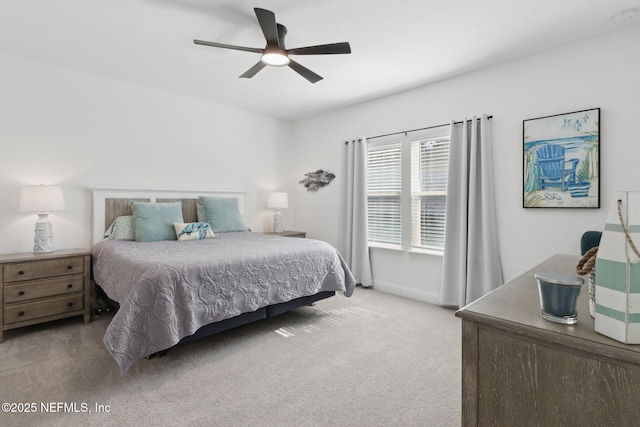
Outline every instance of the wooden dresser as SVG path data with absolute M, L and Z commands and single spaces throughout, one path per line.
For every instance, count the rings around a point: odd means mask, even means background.
M 85 324 L 90 322 L 90 269 L 91 257 L 89 252 L 84 249 L 69 249 L 43 254 L 25 253 L 0 255 L 0 303 L 2 307 L 2 315 L 0 319 L 0 344 L 3 340 L 4 331 L 30 325 L 68 317 L 82 315 Z
M 574 274 L 579 257 L 567 255 L 555 255 L 517 278 L 458 311 L 456 315 L 462 319 L 462 425 L 467 426 L 550 426 L 563 425 L 586 426 L 640 426 L 640 345 L 626 345 L 595 332 L 593 319 L 588 312 L 588 289 L 585 281 L 578 300 L 578 324 L 564 325 L 547 321 L 541 318 L 537 283 L 533 276 L 537 272 Z

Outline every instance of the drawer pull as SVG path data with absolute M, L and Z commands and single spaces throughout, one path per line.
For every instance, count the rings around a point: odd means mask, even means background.
M 73 306 L 73 302 L 69 302 L 67 305 L 68 307 L 72 307 Z
M 69 270 L 71 270 L 73 267 L 73 265 L 68 265 L 67 268 Z
M 72 285 L 74 284 L 71 283 L 67 284 L 68 289 L 69 288 L 72 288 L 74 286 Z
M 21 270 L 17 273 L 20 275 L 24 275 L 25 274 L 24 271 Z
M 25 291 L 21 290 L 20 292 L 19 290 L 19 295 L 21 296 L 25 294 Z
M 21 316 L 22 316 L 26 313 L 23 311 L 19 311 L 18 315 Z

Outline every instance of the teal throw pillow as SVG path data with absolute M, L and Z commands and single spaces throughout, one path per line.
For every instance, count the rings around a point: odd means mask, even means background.
M 246 231 L 247 229 L 239 209 L 238 198 L 205 197 L 200 197 L 204 209 L 207 222 L 210 224 L 214 232 Z
M 204 208 L 201 203 L 196 203 L 197 221 L 200 222 L 207 222 L 205 213 Z
M 145 242 L 177 239 L 173 222 L 183 222 L 182 206 L 182 202 L 162 203 L 138 202 L 132 200 L 131 205 L 133 213 L 135 232 L 135 241 L 141 242 Z

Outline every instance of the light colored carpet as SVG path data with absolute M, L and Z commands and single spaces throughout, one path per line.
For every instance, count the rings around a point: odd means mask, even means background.
M 104 315 L 89 325 L 83 325 L 79 317 L 5 332 L 5 342 L 0 345 L 0 401 L 20 404 L 35 403 L 35 413 L 0 413 L 0 424 L 4 426 L 133 425 L 278 426 L 460 426 L 461 372 L 461 323 L 452 310 L 358 287 L 350 299 L 339 295 L 298 310 L 173 349 L 165 357 L 138 361 L 126 375 L 120 375 L 118 368 L 101 341 L 111 315 Z M 96 405 L 108 406 L 108 412 L 96 412 Z M 43 412 L 43 404 L 59 412 Z

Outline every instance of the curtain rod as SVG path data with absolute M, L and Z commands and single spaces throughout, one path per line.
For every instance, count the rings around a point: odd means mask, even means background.
M 392 133 L 374 136 L 372 137 L 366 137 L 367 140 L 369 140 L 383 137 L 397 135 L 401 134 L 405 134 L 405 135 L 410 132 L 432 129 L 439 127 L 446 126 L 450 124 L 451 123 L 444 123 L 446 124 L 437 125 L 426 127 L 415 129 Z M 453 123 L 456 124 L 460 124 L 464 122 L 465 121 L 457 121 Z M 492 119 L 492 115 L 486 117 L 489 119 Z M 469 121 L 471 120 L 466 120 Z

